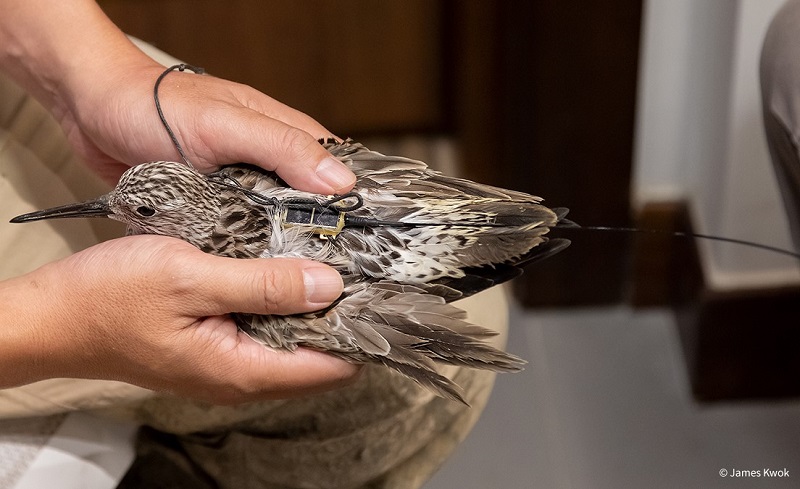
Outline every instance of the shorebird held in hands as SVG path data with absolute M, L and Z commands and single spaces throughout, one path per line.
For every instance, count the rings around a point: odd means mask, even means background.
M 272 257 L 302 257 L 322 261 L 336 268 L 344 278 L 345 291 L 333 305 L 319 312 L 287 316 L 232 314 L 241 329 L 269 347 L 292 350 L 302 346 L 324 351 L 353 362 L 383 364 L 448 398 L 465 402 L 460 388 L 435 370 L 435 362 L 503 372 L 520 370 L 525 361 L 482 342 L 494 332 L 467 322 L 465 313 L 450 303 L 522 274 L 521 267 L 562 250 L 570 241 L 545 237 L 548 230 L 562 220 L 567 211 L 545 207 L 538 197 L 442 175 L 416 160 L 379 154 L 353 142 L 324 141 L 326 148 L 355 172 L 358 181 L 351 193 L 333 198 L 289 189 L 275 174 L 247 165 L 232 165 L 210 175 L 202 175 L 184 163 L 158 161 L 132 167 L 122 176 L 114 190 L 96 200 L 39 211 L 13 218 L 12 223 L 54 218 L 104 216 L 127 223 L 129 234 L 154 234 L 178 237 L 211 254 L 241 258 Z

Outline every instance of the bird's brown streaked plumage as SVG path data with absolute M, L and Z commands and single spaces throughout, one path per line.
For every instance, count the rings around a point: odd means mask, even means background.
M 340 300 L 322 312 L 288 316 L 233 314 L 238 324 L 254 338 L 271 347 L 292 350 L 302 346 L 318 349 L 354 362 L 378 362 L 400 372 L 442 396 L 464 402 L 460 388 L 435 370 L 435 362 L 504 372 L 520 370 L 525 361 L 485 344 L 482 340 L 495 333 L 467 322 L 464 312 L 449 303 L 519 275 L 522 266 L 554 254 L 568 245 L 566 240 L 546 238 L 545 233 L 562 218 L 565 211 L 546 208 L 538 197 L 455 178 L 430 170 L 424 163 L 406 158 L 381 155 L 353 142 L 326 142 L 327 149 L 355 172 L 358 182 L 353 190 L 363 202 L 346 212 L 347 224 L 333 238 L 321 239 L 318 228 L 286 224 L 281 213 L 294 202 L 325 203 L 329 198 L 288 188 L 275 174 L 248 165 L 233 165 L 205 177 L 182 163 L 153 161 L 127 170 L 113 191 L 95 201 L 31 213 L 14 219 L 14 223 L 55 217 L 106 216 L 127 223 L 129 234 L 161 234 L 180 238 L 209 253 L 240 258 L 267 257 L 300 257 L 320 260 L 336 268 L 343 276 L 346 288 Z

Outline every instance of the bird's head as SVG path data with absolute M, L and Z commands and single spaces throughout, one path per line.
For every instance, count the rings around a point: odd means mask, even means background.
M 219 218 L 219 207 L 218 190 L 208 179 L 183 163 L 159 161 L 142 164 L 131 168 L 123 174 L 114 190 L 94 200 L 47 209 L 15 217 L 10 222 L 18 223 L 57 218 L 94 217 L 106 217 L 120 221 L 128 225 L 130 234 L 155 234 L 177 237 L 199 247 L 206 243 Z

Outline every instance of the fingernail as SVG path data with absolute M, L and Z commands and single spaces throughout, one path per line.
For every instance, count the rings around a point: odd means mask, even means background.
M 316 173 L 322 180 L 336 190 L 347 189 L 351 187 L 355 181 L 355 176 L 344 164 L 332 157 L 327 157 L 320 162 L 317 168 Z
M 329 303 L 336 299 L 341 295 L 343 284 L 340 274 L 330 267 L 310 267 L 303 270 L 306 299 L 312 303 Z

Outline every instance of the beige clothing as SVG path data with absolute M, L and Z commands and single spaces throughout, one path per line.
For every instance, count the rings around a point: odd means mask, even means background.
M 356 385 L 315 397 L 294 400 L 254 403 L 236 407 L 217 407 L 158 394 L 125 383 L 88 380 L 55 379 L 13 389 L 0 390 L 0 418 L 50 414 L 78 409 L 94 411 L 97 415 L 130 418 L 150 427 L 141 443 L 139 460 L 123 487 L 164 487 L 171 476 L 176 480 L 169 487 L 299 488 L 378 487 L 407 489 L 421 486 L 470 430 L 484 406 L 495 378 L 492 373 L 450 367 L 443 371 L 463 387 L 472 409 L 434 396 L 406 379 L 380 367 L 369 367 Z M 107 220 L 47 221 L 22 225 L 8 224 L 12 216 L 54 205 L 95 197 L 108 189 L 84 168 L 72 153 L 59 128 L 42 107 L 7 80 L 0 78 L 0 241 L 0 279 L 19 275 L 107 238 L 120 235 L 122 229 Z M 507 327 L 506 302 L 502 289 L 496 288 L 458 304 L 467 309 L 474 322 L 504 333 Z M 173 62 L 151 50 L 155 58 Z M 505 337 L 501 333 L 495 344 L 502 345 Z

